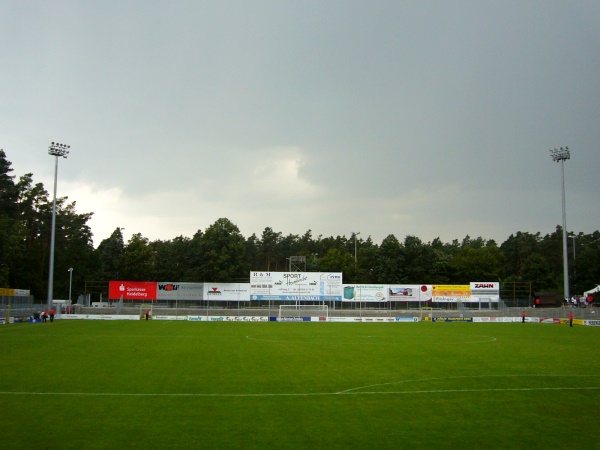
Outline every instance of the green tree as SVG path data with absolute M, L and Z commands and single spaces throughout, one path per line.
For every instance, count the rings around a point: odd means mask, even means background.
M 496 244 L 492 240 L 486 243 L 476 239 L 476 241 L 463 241 L 463 245 L 459 252 L 452 260 L 450 265 L 453 273 L 453 279 L 455 283 L 462 284 L 467 284 L 473 281 L 495 281 L 501 279 L 501 270 L 503 262 L 503 256 Z
M 124 240 L 121 227 L 117 227 L 113 232 L 110 237 L 103 240 L 99 245 L 95 253 L 96 253 L 99 267 L 96 276 L 97 280 L 106 281 L 123 279 L 119 270 L 119 261 L 124 251 L 125 247 Z
M 331 248 L 319 261 L 319 267 L 322 272 L 343 272 L 343 283 L 356 283 L 356 271 L 354 267 L 354 259 L 352 255 L 338 248 Z
M 21 252 L 20 243 L 21 228 L 18 219 L 18 209 L 17 205 L 18 191 L 14 181 L 14 176 L 10 174 L 13 170 L 11 167 L 11 162 L 7 160 L 4 150 L 0 149 L 0 286 L 11 287 L 11 267 L 13 267 L 12 261 L 19 256 Z
M 402 274 L 402 268 L 404 263 L 402 255 L 401 245 L 397 238 L 392 234 L 384 238 L 379 248 L 379 252 L 374 259 L 372 270 L 373 268 L 372 278 L 374 283 L 391 284 L 403 283 Z
M 588 235 L 579 234 L 576 241 L 577 248 L 576 253 L 576 257 L 573 262 L 572 266 L 573 270 L 573 285 L 572 289 L 573 293 L 580 294 L 595 287 L 600 284 L 600 232 L 596 231 Z
M 248 278 L 250 268 L 246 258 L 245 250 L 245 240 L 236 225 L 226 218 L 222 218 L 217 220 L 214 224 L 207 228 L 204 237 L 202 244 L 203 272 L 205 276 L 205 281 L 233 282 Z
M 156 255 L 153 249 L 149 244 L 149 240 L 139 233 L 135 233 L 130 239 L 124 249 L 118 261 L 118 269 L 122 279 L 134 281 L 141 281 L 152 280 L 155 269 L 156 261 Z
M 539 253 L 539 247 L 541 239 L 540 233 L 533 234 L 525 232 L 518 232 L 515 234 L 511 234 L 505 242 L 501 244 L 500 248 L 504 256 L 504 273 L 508 276 L 521 278 L 521 271 L 523 263 L 534 254 Z
M 531 281 L 531 287 L 532 291 L 556 291 L 557 287 L 557 280 L 553 277 L 552 272 L 548 263 L 544 257 L 538 253 L 534 253 L 523 262 L 521 269 L 521 281 Z
M 282 232 L 275 232 L 271 227 L 266 227 L 262 233 L 260 241 L 258 241 L 260 248 L 260 253 L 264 258 L 267 271 L 276 270 L 277 265 L 277 260 L 276 255 L 280 253 L 279 247 L 282 239 Z
M 428 277 L 431 270 L 431 265 L 434 259 L 434 254 L 431 248 L 415 236 L 407 235 L 401 248 L 403 260 L 402 274 L 402 282 L 409 284 L 423 283 Z

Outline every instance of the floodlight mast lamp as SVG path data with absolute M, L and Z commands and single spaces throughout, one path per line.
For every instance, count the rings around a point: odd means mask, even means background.
M 568 147 L 558 149 L 551 149 L 550 151 L 551 157 L 554 162 L 560 163 L 561 167 L 562 200 L 562 214 L 563 248 L 563 267 L 564 289 L 564 296 L 568 302 L 570 298 L 569 281 L 568 257 L 568 253 L 566 217 L 566 204 L 565 187 L 564 164 L 565 161 L 570 159 L 570 151 Z
M 55 156 L 54 192 L 51 229 L 50 251 L 49 264 L 48 287 L 47 305 L 48 309 L 51 309 L 53 300 L 53 287 L 54 265 L 55 232 L 56 218 L 56 208 L 57 186 L 58 162 L 58 158 L 61 157 L 67 158 L 70 146 L 58 143 L 52 142 L 48 150 L 48 154 Z

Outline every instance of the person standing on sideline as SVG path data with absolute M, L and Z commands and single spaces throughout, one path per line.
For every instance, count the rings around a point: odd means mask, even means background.
M 47 312 L 48 311 L 44 310 L 41 315 L 42 323 L 46 323 L 47 317 Z
M 524 310 L 522 313 L 522 323 L 525 323 L 526 314 Z
M 569 315 L 569 324 L 571 328 L 573 325 L 573 317 L 574 317 L 572 312 L 570 312 Z
M 145 319 L 148 320 L 149 320 L 150 314 L 150 310 L 146 310 L 145 315 Z
M 55 313 L 55 311 L 52 307 L 52 309 L 50 309 L 49 314 L 50 318 L 50 322 L 53 322 Z

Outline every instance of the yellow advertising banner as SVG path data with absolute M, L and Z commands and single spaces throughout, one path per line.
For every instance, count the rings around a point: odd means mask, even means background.
M 6 288 L 0 288 L 0 296 L 13 296 L 15 295 L 15 291 L 14 289 Z
M 459 300 L 466 301 L 470 299 L 471 294 L 470 285 L 433 285 L 432 290 L 433 302 L 455 302 Z

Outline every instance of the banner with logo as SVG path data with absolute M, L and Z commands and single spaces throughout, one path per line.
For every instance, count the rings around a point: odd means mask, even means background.
M 471 282 L 470 285 L 471 302 L 479 302 L 483 303 L 498 302 L 500 298 L 500 282 Z
M 250 290 L 251 300 L 272 300 L 295 301 L 342 301 L 342 273 L 298 272 L 250 272 Z
M 470 285 L 432 285 L 432 302 L 438 302 L 442 303 L 444 302 L 448 303 L 459 302 L 470 302 Z
M 431 302 L 433 296 L 432 285 L 393 285 L 389 287 L 389 301 L 415 302 Z
M 0 296 L 29 296 L 30 294 L 30 290 L 18 289 L 4 288 L 0 288 Z
M 250 283 L 208 283 L 204 282 L 204 300 L 229 301 L 250 301 Z
M 343 285 L 343 301 L 358 302 L 383 302 L 387 301 L 388 287 L 385 285 L 352 284 L 353 285 Z
M 183 301 L 197 301 L 204 300 L 204 283 L 176 282 L 157 282 L 157 296 L 158 300 Z
M 116 300 L 123 298 L 125 300 L 130 300 L 149 301 L 156 300 L 157 296 L 157 282 L 122 281 L 109 281 L 109 299 Z

